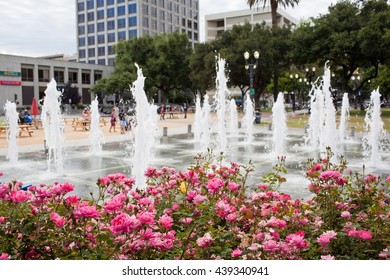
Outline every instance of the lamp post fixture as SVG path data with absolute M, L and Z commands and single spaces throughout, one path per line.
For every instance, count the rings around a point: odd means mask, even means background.
M 358 83 L 360 82 L 360 78 L 361 78 L 358 72 L 355 71 L 351 77 L 351 78 L 353 85 L 354 97 L 355 105 L 355 109 L 357 109 L 357 103 L 360 101 L 358 100 L 360 97 L 360 92 L 356 92 L 356 91 L 358 87 Z
M 305 70 L 305 75 L 308 80 L 310 86 L 312 83 L 312 79 L 313 79 L 315 75 L 316 67 L 313 66 L 312 68 L 308 68 L 308 66 Z
M 302 78 L 300 78 L 298 74 L 293 75 L 291 74 L 290 73 L 290 78 L 293 84 L 294 89 L 293 90 L 291 94 L 292 98 L 292 109 L 294 113 L 296 108 L 295 99 L 295 89 L 296 87 L 299 95 L 299 86 L 298 82 L 301 83 L 303 82 Z M 294 79 L 295 77 L 295 81 Z
M 256 68 L 258 63 L 259 55 L 260 55 L 258 51 L 254 51 L 253 55 L 255 59 L 253 62 L 252 58 L 249 62 L 250 56 L 249 52 L 245 52 L 244 54 L 245 62 L 245 69 L 248 70 L 249 70 L 250 84 L 250 95 L 253 96 L 255 92 L 254 89 L 253 83 L 254 75 L 254 71 Z

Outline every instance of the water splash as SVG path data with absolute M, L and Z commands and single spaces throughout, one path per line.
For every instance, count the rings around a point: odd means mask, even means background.
M 45 91 L 44 103 L 42 107 L 42 112 L 41 117 L 44 130 L 46 147 L 48 151 L 48 157 L 47 161 L 48 165 L 48 170 L 50 173 L 52 165 L 53 165 L 58 173 L 63 173 L 63 123 L 60 106 L 60 100 L 61 92 L 57 90 L 57 83 L 53 78 L 50 83 L 47 85 L 47 89 Z
M 7 100 L 4 107 L 6 119 L 9 128 L 8 129 L 6 138 L 7 138 L 8 145 L 8 149 L 7 156 L 8 159 L 12 165 L 16 165 L 18 162 L 18 151 L 17 140 L 16 138 L 19 130 L 18 123 L 18 119 L 19 119 L 17 110 L 16 109 L 16 104 Z
M 210 146 L 211 142 L 210 139 L 211 135 L 210 126 L 210 114 L 211 108 L 209 102 L 209 98 L 207 94 L 204 96 L 204 100 L 201 114 L 202 114 L 201 118 L 202 126 L 201 124 L 202 129 L 201 138 L 200 144 L 202 153 L 203 152 L 207 152 L 207 148 L 214 148 Z
M 100 127 L 100 116 L 98 106 L 98 100 L 96 96 L 95 99 L 96 100 L 92 100 L 91 105 L 91 121 L 89 138 L 90 146 L 90 151 L 94 154 L 98 153 L 102 151 L 103 138 L 103 134 Z
M 201 100 L 199 93 L 196 97 L 195 108 L 195 112 L 194 131 L 194 137 L 195 143 L 199 143 L 201 139 L 202 129 L 202 116 Z
M 215 98 L 217 114 L 217 139 L 216 143 L 217 148 L 217 152 L 226 152 L 227 145 L 226 128 L 227 99 L 230 94 L 227 87 L 227 78 L 225 74 L 225 69 L 226 61 L 219 57 L 216 66 L 217 73 L 216 78 L 216 94 Z
M 284 95 L 281 91 L 278 95 L 277 100 L 274 104 L 272 110 L 273 135 L 272 140 L 272 150 L 271 154 L 275 156 L 280 156 L 285 155 L 286 151 L 285 142 L 286 142 L 287 130 L 286 117 L 284 101 Z
M 248 92 L 246 95 L 245 101 L 244 112 L 244 121 L 245 131 L 246 141 L 249 143 L 247 144 L 251 144 L 253 140 L 253 124 L 255 119 L 254 110 L 254 106 L 249 94 Z
M 158 141 L 157 135 L 158 127 L 157 128 L 158 122 L 157 105 L 149 104 L 144 89 L 145 78 L 143 75 L 142 71 L 136 63 L 138 79 L 133 84 L 131 91 L 136 103 L 136 119 L 137 125 L 134 130 L 134 140 L 132 162 L 131 167 L 132 175 L 135 179 L 137 188 L 145 188 L 146 180 L 144 173 L 154 158 L 154 148 Z
M 377 167 L 381 162 L 381 158 L 380 154 L 382 149 L 381 143 L 386 137 L 386 133 L 384 129 L 384 125 L 381 116 L 380 99 L 381 95 L 378 88 L 371 93 L 369 108 L 367 108 L 365 118 L 366 129 L 367 135 L 363 139 L 363 155 L 369 159 L 369 165 L 373 167 Z
M 234 99 L 231 99 L 229 107 L 229 132 L 231 137 L 234 138 L 238 136 L 238 118 L 237 107 L 236 103 Z
M 340 119 L 339 130 L 338 128 L 339 134 L 339 139 L 341 143 L 345 140 L 345 133 L 347 129 L 347 123 L 349 119 L 350 115 L 349 114 L 349 109 L 350 105 L 349 102 L 348 93 L 344 93 L 342 101 L 341 114 Z

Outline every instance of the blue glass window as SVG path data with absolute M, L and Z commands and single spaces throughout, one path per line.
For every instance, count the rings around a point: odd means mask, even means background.
M 137 36 L 137 30 L 129 30 L 129 39 L 134 38 L 138 37 Z
M 108 37 L 108 42 L 115 42 L 115 33 L 108 33 L 107 39 Z
M 88 33 L 94 33 L 95 31 L 95 25 L 93 24 L 88 24 L 87 31 L 88 29 Z
M 84 50 L 79 50 L 79 58 L 85 58 L 86 54 L 86 51 Z
M 107 30 L 111 30 L 115 29 L 115 21 L 113 20 L 109 21 L 107 23 Z
M 87 15 L 88 22 L 89 21 L 94 21 L 94 12 L 89 12 Z
M 100 32 L 104 31 L 105 30 L 104 26 L 104 22 L 101 22 L 97 23 L 97 31 Z
M 126 19 L 124 18 L 120 18 L 122 19 L 118 19 L 118 24 L 117 22 L 118 29 L 121 28 L 125 28 L 126 26 Z
M 99 20 L 100 19 L 104 19 L 104 10 L 98 10 L 97 13 L 97 19 Z
M 78 34 L 81 35 L 85 34 L 85 26 L 79 26 L 78 29 Z
M 85 9 L 84 3 L 78 3 L 78 9 L 79 13 L 80 11 L 84 11 Z
M 101 34 L 97 36 L 98 44 L 106 43 L 105 42 L 105 35 L 103 34 Z
M 92 0 L 88 0 L 87 3 L 87 7 L 88 11 L 89 9 L 93 9 L 94 7 L 94 1 Z
M 80 47 L 85 46 L 85 38 L 79 38 L 78 42 L 79 40 L 79 45 Z
M 107 0 L 107 6 L 112 5 L 115 3 L 115 0 Z
M 137 26 L 137 17 L 133 16 L 135 17 L 130 17 L 129 20 L 129 27 L 133 27 Z
M 97 0 L 96 2 L 96 6 L 99 7 L 103 7 L 104 5 L 104 0 Z
M 128 7 L 128 12 L 129 14 L 136 13 L 136 3 L 132 3 L 134 4 L 129 4 Z
M 84 23 L 85 21 L 85 15 L 83 14 L 79 14 L 78 17 L 78 23 Z
M 125 31 L 121 31 L 119 32 L 118 33 L 118 41 L 122 40 L 126 40 L 126 32 Z
M 88 56 L 91 57 L 95 57 L 95 48 L 89 48 L 88 51 Z
M 88 45 L 94 45 L 95 43 L 95 36 L 88 36 Z
M 105 47 L 98 47 L 98 56 L 104 56 L 105 54 Z
M 110 8 L 108 9 L 107 10 L 107 18 L 114 17 L 115 15 L 115 9 L 114 8 Z
M 117 8 L 117 16 L 122 16 L 126 14 L 126 10 L 125 6 L 120 6 L 118 7 Z

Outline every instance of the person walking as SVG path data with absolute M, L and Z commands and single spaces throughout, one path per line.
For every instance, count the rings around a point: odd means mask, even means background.
M 187 112 L 188 110 L 187 103 L 184 103 L 184 118 L 187 118 Z
M 110 126 L 111 124 L 109 131 L 110 132 L 111 132 L 112 128 L 115 133 L 116 131 L 115 132 L 116 120 L 116 113 L 115 108 L 112 108 L 112 111 L 110 117 Z

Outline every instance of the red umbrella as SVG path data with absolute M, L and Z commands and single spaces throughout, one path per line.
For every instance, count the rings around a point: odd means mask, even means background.
M 30 111 L 30 114 L 34 116 L 39 115 L 39 111 L 36 99 L 35 98 L 34 96 L 32 102 L 32 103 Z

